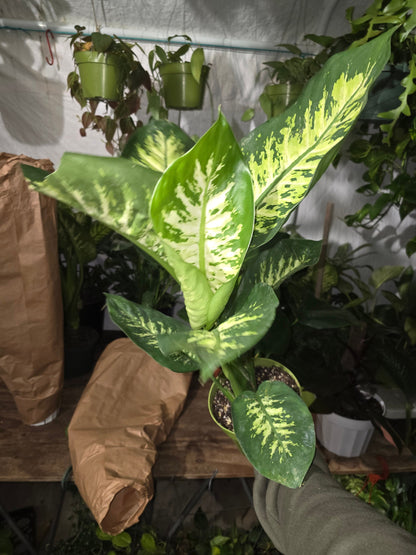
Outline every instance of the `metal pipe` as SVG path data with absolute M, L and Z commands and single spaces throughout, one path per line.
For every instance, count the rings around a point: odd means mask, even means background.
M 200 36 L 200 40 L 190 44 L 210 48 L 215 48 L 237 50 L 257 51 L 261 52 L 288 53 L 286 50 L 278 49 L 272 43 L 224 38 L 221 43 L 212 42 L 212 38 Z M 74 26 L 49 23 L 40 21 L 0 18 L 0 29 L 13 30 L 21 30 L 31 32 L 45 32 L 49 30 L 56 34 L 69 35 L 73 35 L 75 32 Z M 126 29 L 118 28 L 104 28 L 103 26 L 102 30 L 111 35 L 116 35 L 123 39 L 143 42 L 164 43 L 168 42 L 167 38 L 156 37 L 150 33 L 141 32 L 141 36 L 126 35 Z M 85 25 L 85 31 L 88 35 L 96 30 L 93 24 Z M 175 38 L 171 41 L 171 44 L 182 44 L 185 42 Z

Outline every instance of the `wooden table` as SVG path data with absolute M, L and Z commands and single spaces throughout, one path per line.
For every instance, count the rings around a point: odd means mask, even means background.
M 56 420 L 46 426 L 32 427 L 22 424 L 11 396 L 4 385 L 0 382 L 0 481 L 11 482 L 49 482 L 60 481 L 71 463 L 67 443 L 66 430 L 78 401 L 86 384 L 86 378 L 66 383 L 64 387 L 61 411 Z M 214 423 L 210 418 L 207 407 L 208 386 L 201 387 L 195 379 L 191 386 L 184 409 L 168 438 L 159 448 L 159 454 L 153 473 L 155 478 L 209 478 L 217 470 L 217 478 L 244 478 L 253 476 L 252 467 L 233 443 Z M 397 450 L 376 433 L 368 450 L 363 457 L 347 459 L 324 452 L 328 459 L 330 470 L 335 474 L 376 472 L 382 469 L 378 455 L 384 456 L 391 472 L 416 471 L 416 459 L 408 452 L 399 455 Z

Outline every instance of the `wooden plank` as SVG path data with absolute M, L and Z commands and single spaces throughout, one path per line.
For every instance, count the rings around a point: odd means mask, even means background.
M 234 442 L 214 423 L 209 414 L 207 401 L 209 385 L 202 387 L 195 381 L 192 385 L 183 412 L 173 428 L 166 442 L 160 445 L 158 452 L 158 456 L 153 473 L 156 478 L 178 477 L 192 479 L 209 477 L 217 470 L 217 478 L 242 477 L 253 477 L 253 469 Z
M 22 424 L 12 398 L 4 385 L 0 383 L 0 481 L 15 482 L 27 482 L 60 481 L 70 465 L 70 458 L 67 441 L 66 430 L 85 385 L 86 379 L 65 383 L 61 411 L 56 420 L 45 426 L 33 427 Z M 218 478 L 253 477 L 253 469 L 237 447 L 210 418 L 207 406 L 208 386 L 201 387 L 194 379 L 182 414 L 175 424 L 167 440 L 159 446 L 158 458 L 153 470 L 154 478 L 210 478 L 216 470 Z M 348 458 L 338 457 L 322 449 L 327 459 L 331 472 L 336 474 L 380 472 L 382 469 L 380 455 L 387 462 L 390 472 L 416 472 L 416 458 L 406 451 L 400 455 L 397 449 L 386 442 L 380 435 L 376 433 L 366 453 L 361 458 Z
M 324 448 L 320 447 L 327 460 L 330 471 L 334 474 L 363 474 L 376 473 L 383 474 L 383 463 L 387 464 L 389 473 L 412 472 L 416 472 L 416 459 L 406 447 L 401 454 L 397 448 L 386 441 L 380 433 L 375 432 L 365 453 L 359 457 L 353 457 L 349 458 L 341 457 L 331 453 Z
M 63 391 L 61 407 L 58 417 L 52 422 L 43 426 L 29 426 L 22 423 L 12 397 L 2 382 L 0 382 L 0 481 L 17 482 L 49 482 L 60 481 L 71 463 L 68 448 L 66 430 L 76 405 L 85 386 L 85 379 L 65 384 Z

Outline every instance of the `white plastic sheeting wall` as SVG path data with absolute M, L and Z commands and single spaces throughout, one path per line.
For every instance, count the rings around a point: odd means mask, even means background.
M 22 153 L 35 158 L 50 158 L 57 167 L 64 151 L 71 151 L 107 155 L 101 134 L 90 131 L 85 139 L 79 135 L 80 108 L 66 89 L 66 76 L 73 68 L 72 53 L 69 46 L 68 34 L 77 23 L 92 31 L 95 26 L 94 12 L 103 31 L 134 39 L 147 53 L 159 41 L 171 35 L 184 33 L 190 35 L 195 43 L 204 45 L 207 61 L 212 64 L 209 81 L 212 94 L 212 107 L 207 93 L 203 111 L 181 113 L 170 110 L 170 119 L 180 124 L 189 134 L 202 135 L 214 121 L 220 104 L 238 139 L 266 118 L 258 106 L 254 121 L 245 123 L 240 120 L 246 108 L 255 105 L 264 84 L 265 75 L 256 81 L 262 62 L 284 56 L 276 45 L 280 43 L 296 43 L 306 52 L 313 52 L 314 45 L 303 40 L 306 33 L 340 35 L 349 29 L 344 13 L 352 0 L 169 0 L 162 1 L 130 0 L 3 0 L 0 4 L 0 150 L 18 154 Z M 393 215 L 376 230 L 365 234 L 349 228 L 342 222 L 342 217 L 361 206 L 364 199 L 353 191 L 359 186 L 362 169 L 350 163 L 344 163 L 336 169 L 331 167 L 300 207 L 296 220 L 305 237 L 316 239 L 321 237 L 327 201 L 335 203 L 334 219 L 329 240 L 335 245 L 349 241 L 355 246 L 371 240 L 375 254 L 369 260 L 375 267 L 388 263 L 409 263 L 403 248 L 409 233 L 407 219 L 401 227 L 397 216 Z M 53 31 L 52 49 L 54 65 L 47 64 L 46 56 L 50 58 L 45 32 L 46 28 Z M 369 5 L 370 1 L 359 0 L 355 3 L 357 16 Z M 146 56 L 135 46 L 135 52 L 147 68 Z M 148 121 L 144 99 L 141 120 Z

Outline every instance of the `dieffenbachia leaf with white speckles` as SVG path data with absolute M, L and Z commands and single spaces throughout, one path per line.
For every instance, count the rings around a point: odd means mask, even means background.
M 186 152 L 196 143 L 179 127 L 173 123 L 166 120 L 156 120 L 152 119 L 148 124 L 137 129 L 130 137 L 121 155 L 143 166 L 162 173 L 173 161 Z
M 264 284 L 256 284 L 241 310 L 212 330 L 190 330 L 173 334 L 169 336 L 165 335 L 159 338 L 159 344 L 162 351 L 170 356 L 174 353 L 182 352 L 197 361 L 202 380 L 205 381 L 211 377 L 217 368 L 234 360 L 254 346 L 263 337 L 274 321 L 278 300 L 272 289 Z
M 116 325 L 137 345 L 163 366 L 177 372 L 185 372 L 197 370 L 198 367 L 194 360 L 182 353 L 175 353 L 171 355 L 166 355 L 162 353 L 159 347 L 158 342 L 159 337 L 175 333 L 182 332 L 190 328 L 187 325 L 176 319 L 170 317 L 152 308 L 143 306 L 127 300 L 118 295 L 108 294 L 106 298 L 107 307 L 111 318 Z
M 155 189 L 150 209 L 154 228 L 163 242 L 168 260 L 181 286 L 190 323 L 193 328 L 210 327 L 224 308 L 243 261 L 251 239 L 254 219 L 254 208 L 251 178 L 242 158 L 240 149 L 224 116 L 220 113 L 216 122 L 190 151 L 175 161 L 163 174 Z
M 64 153 L 59 168 L 44 179 L 39 179 L 30 166 L 22 166 L 24 175 L 34 189 L 86 213 L 119 233 L 144 250 L 154 258 L 174 276 L 174 273 L 167 261 L 159 239 L 153 230 L 149 215 L 149 203 L 156 183 L 161 173 L 140 166 L 125 158 L 112 158 L 70 153 Z
M 232 403 L 232 418 L 235 432 L 241 448 L 246 457 L 256 469 L 265 477 L 291 488 L 296 488 L 301 485 L 305 475 L 311 464 L 315 453 L 315 437 L 313 420 L 310 411 L 300 397 L 288 386 L 282 382 L 276 381 L 267 381 L 260 384 L 257 392 L 247 391 L 238 396 Z
M 282 239 L 269 248 L 260 252 L 256 250 L 251 252 L 252 259 L 248 259 L 247 270 L 244 274 L 244 280 L 250 287 L 255 283 L 265 283 L 276 289 L 287 279 L 295 273 L 318 262 L 321 250 L 321 241 L 317 241 L 301 239 Z
M 309 81 L 296 102 L 279 116 L 271 119 L 251 132 L 240 144 L 252 176 L 256 209 L 256 220 L 253 244 L 258 246 L 270 240 L 282 226 L 292 211 L 306 195 L 322 160 L 348 133 L 366 102 L 369 89 L 389 59 L 390 51 L 390 33 L 388 32 L 358 48 L 348 50 L 331 57 L 322 69 Z

